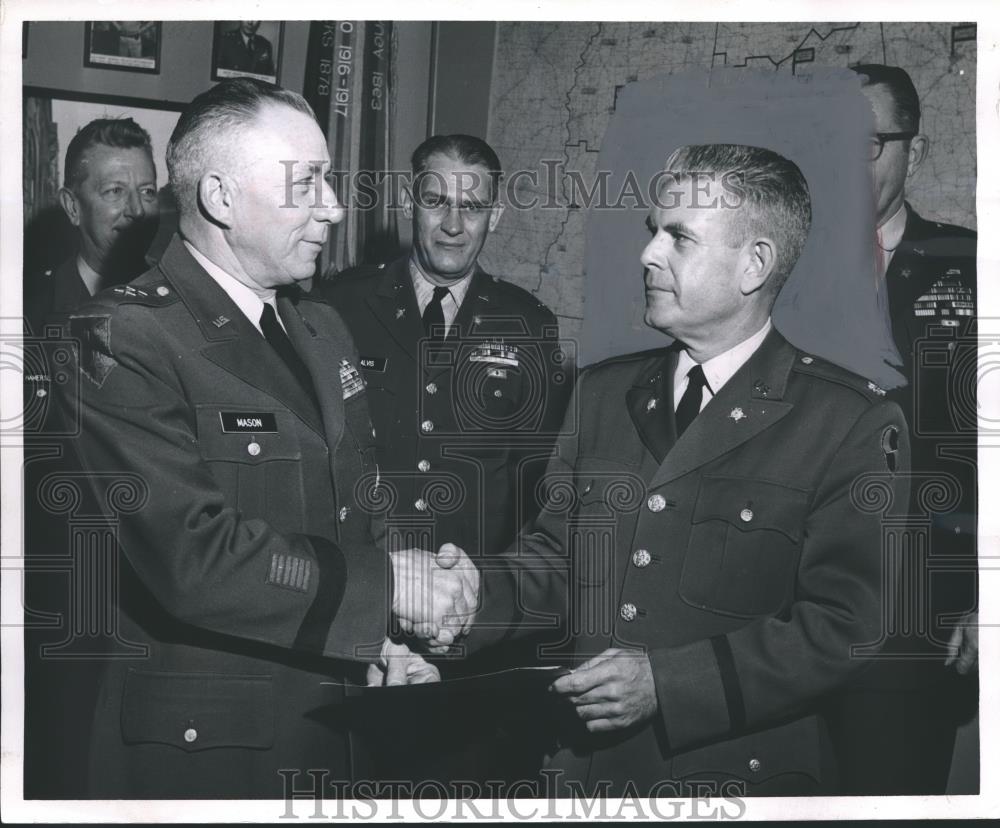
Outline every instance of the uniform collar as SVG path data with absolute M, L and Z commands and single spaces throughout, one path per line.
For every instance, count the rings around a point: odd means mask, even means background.
M 895 214 L 878 227 L 876 232 L 878 245 L 884 251 L 892 253 L 898 246 L 903 239 L 907 223 L 907 209 L 904 201 Z
M 419 308 L 423 310 L 431 300 L 436 285 L 427 278 L 412 257 L 409 261 L 409 272 Z M 468 275 L 457 281 L 447 286 L 456 308 L 460 308 L 469 289 L 476 267 Z
M 772 328 L 771 321 L 769 317 L 765 323 L 756 333 L 724 352 L 701 364 L 709 390 L 714 395 L 728 382 L 760 346 Z M 679 401 L 689 370 L 698 363 L 684 350 L 680 350 L 673 378 L 674 401 Z
M 198 263 L 229 297 L 254 327 L 261 333 L 260 321 L 265 301 L 255 292 L 209 259 L 186 240 L 182 240 L 184 245 Z M 277 307 L 275 303 L 275 292 L 271 290 L 268 302 L 277 312 Z M 282 321 L 278 315 L 279 323 Z

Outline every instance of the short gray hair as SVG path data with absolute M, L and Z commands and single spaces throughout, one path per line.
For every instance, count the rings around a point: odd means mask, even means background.
M 252 78 L 236 78 L 226 80 L 194 98 L 182 113 L 172 133 L 166 152 L 166 161 L 170 180 L 181 214 L 194 215 L 198 209 L 198 183 L 212 154 L 236 145 L 233 134 L 251 123 L 266 105 L 285 105 L 316 119 L 313 110 L 302 96 L 292 91 Z
M 731 226 L 736 236 L 735 242 L 742 243 L 752 235 L 761 233 L 773 238 L 777 245 L 777 256 L 772 276 L 775 293 L 786 280 L 802 252 L 811 224 L 811 204 L 808 186 L 798 166 L 782 156 L 768 149 L 736 144 L 685 145 L 674 151 L 666 161 L 665 171 L 677 177 L 707 174 L 718 181 L 725 177 L 731 189 L 737 191 L 741 201 L 740 207 L 732 211 Z

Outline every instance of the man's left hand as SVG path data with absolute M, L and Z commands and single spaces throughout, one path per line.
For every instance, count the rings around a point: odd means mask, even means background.
M 419 655 L 411 651 L 407 645 L 385 639 L 378 664 L 370 664 L 367 673 L 367 686 L 389 686 L 419 684 L 441 682 L 439 669 Z
M 611 648 L 586 662 L 570 674 L 557 679 L 551 686 L 550 690 L 567 698 L 576 708 L 577 713 L 590 732 L 605 732 L 623 729 L 651 718 L 658 708 L 652 669 L 647 655 L 640 651 Z

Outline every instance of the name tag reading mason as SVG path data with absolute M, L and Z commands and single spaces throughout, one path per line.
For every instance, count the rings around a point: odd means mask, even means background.
M 276 417 L 273 413 L 220 412 L 220 416 L 223 432 L 228 433 L 278 433 Z

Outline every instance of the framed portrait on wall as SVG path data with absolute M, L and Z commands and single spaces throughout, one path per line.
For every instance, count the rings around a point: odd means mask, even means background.
M 85 23 L 85 43 L 84 66 L 89 67 L 115 69 L 156 74 L 160 72 L 161 23 L 152 21 L 94 21 Z
M 245 76 L 252 77 L 272 83 L 278 83 L 282 49 L 283 23 L 276 21 L 259 21 L 216 21 L 214 27 L 212 70 L 212 80 Z

